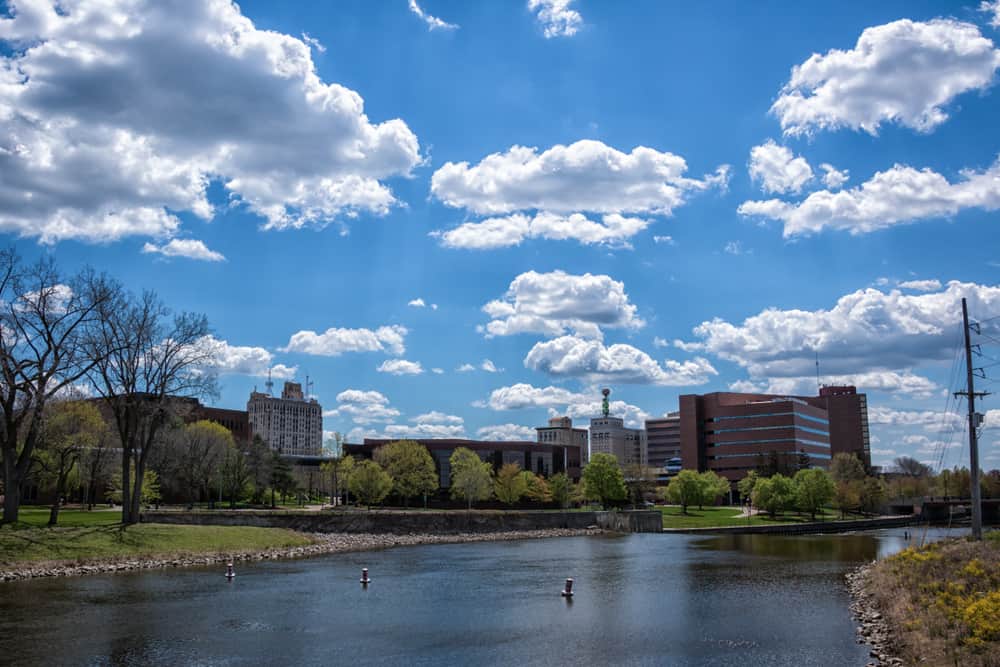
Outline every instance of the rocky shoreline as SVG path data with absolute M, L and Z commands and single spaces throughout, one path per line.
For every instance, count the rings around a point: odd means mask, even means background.
M 894 655 L 894 644 L 891 629 L 876 606 L 872 594 L 868 592 L 868 578 L 874 563 L 870 563 L 850 572 L 846 576 L 847 586 L 853 600 L 850 608 L 859 625 L 857 629 L 858 643 L 869 644 L 872 648 L 869 655 L 873 660 L 867 667 L 876 667 L 899 666 L 904 664 L 902 660 Z
M 303 558 L 327 554 L 373 550 L 404 546 L 492 541 L 503 541 L 603 534 L 603 530 L 596 528 L 580 529 L 553 529 L 476 533 L 422 534 L 393 535 L 389 534 L 306 534 L 315 542 L 307 545 L 261 551 L 250 551 L 130 558 L 102 561 L 29 563 L 0 571 L 0 583 L 46 577 L 63 577 L 220 564 L 230 561 L 239 562 Z

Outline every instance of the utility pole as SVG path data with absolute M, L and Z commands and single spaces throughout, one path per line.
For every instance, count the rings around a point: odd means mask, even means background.
M 972 539 L 977 540 L 982 540 L 982 512 L 980 486 L 980 474 L 977 435 L 978 422 L 980 417 L 975 410 L 975 399 L 976 395 L 985 396 L 985 392 L 975 393 L 973 383 L 974 371 L 972 361 L 972 348 L 970 338 L 970 326 L 966 299 L 962 298 L 962 302 L 964 337 L 967 366 L 967 389 L 965 393 L 968 403 L 968 423 L 970 452 L 970 472 L 972 515 Z

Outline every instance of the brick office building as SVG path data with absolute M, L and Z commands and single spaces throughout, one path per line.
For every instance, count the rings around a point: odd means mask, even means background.
M 775 454 L 788 458 L 807 455 L 812 466 L 827 467 L 833 455 L 842 452 L 856 454 L 867 467 L 870 460 L 866 397 L 853 387 L 825 387 L 814 397 L 804 397 L 724 392 L 701 395 L 684 395 L 680 397 L 680 448 L 683 468 L 702 471 L 712 470 L 732 481 L 737 481 L 759 465 L 762 458 Z

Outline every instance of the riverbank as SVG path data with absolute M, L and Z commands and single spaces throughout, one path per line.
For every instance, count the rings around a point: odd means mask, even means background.
M 679 506 L 664 506 L 659 508 L 663 517 L 663 533 L 711 534 L 718 533 L 755 534 L 799 534 L 845 532 L 904 526 L 915 523 L 918 519 L 912 515 L 866 518 L 860 517 L 840 519 L 839 514 L 825 510 L 816 521 L 805 515 L 786 515 L 771 517 L 761 513 L 748 514 L 740 507 L 711 507 L 699 509 L 689 507 L 687 514 L 682 513 Z
M 956 540 L 932 543 L 920 548 L 910 547 L 891 557 L 861 567 L 847 575 L 847 583 L 853 599 L 852 611 L 859 623 L 859 638 L 872 646 L 871 656 L 881 665 L 922 664 L 948 666 L 959 664 L 965 667 L 997 667 L 1000 663 L 1000 531 L 990 531 L 983 542 Z
M 603 530 L 590 528 L 578 529 L 554 529 L 484 533 L 415 534 L 405 535 L 375 534 L 310 534 L 271 528 L 183 526 L 159 526 L 149 524 L 130 528 L 127 532 L 146 527 L 178 529 L 196 529 L 216 532 L 229 530 L 289 533 L 303 543 L 263 548 L 238 548 L 197 553 L 164 553 L 139 556 L 117 556 L 101 558 L 83 558 L 75 560 L 25 561 L 14 563 L 0 563 L 0 582 L 4 582 L 45 577 L 58 577 L 221 564 L 231 561 L 241 562 L 301 558 L 336 553 L 362 551 L 428 544 L 517 540 L 602 534 Z

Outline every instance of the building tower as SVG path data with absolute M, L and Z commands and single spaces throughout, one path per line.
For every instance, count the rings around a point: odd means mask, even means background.
M 287 456 L 317 456 L 321 454 L 322 446 L 322 408 L 315 399 L 307 398 L 303 393 L 301 383 L 285 382 L 281 397 L 274 397 L 270 393 L 252 392 L 247 405 L 251 436 L 260 436 L 274 452 Z
M 606 388 L 601 390 L 603 395 L 602 408 L 602 417 L 591 418 L 590 435 L 590 450 L 592 454 L 601 453 L 613 454 L 622 466 L 639 464 L 646 465 L 648 460 L 646 431 L 642 429 L 625 428 L 623 418 L 611 416 L 609 400 L 610 389 Z

